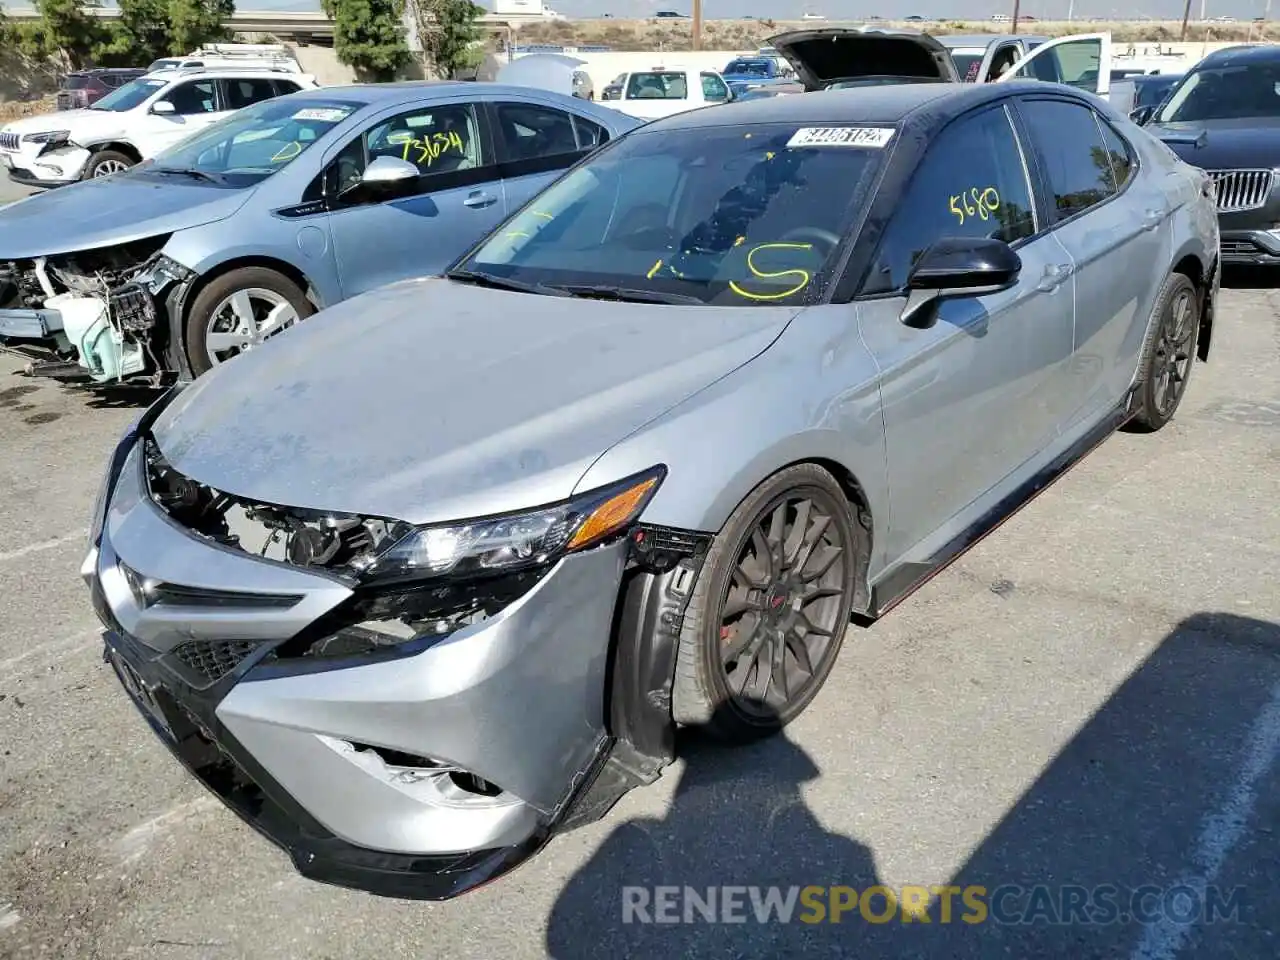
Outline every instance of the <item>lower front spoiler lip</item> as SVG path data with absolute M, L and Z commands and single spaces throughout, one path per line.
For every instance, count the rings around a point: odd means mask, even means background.
M 227 731 L 221 731 L 216 743 L 195 717 L 185 711 L 159 682 L 158 667 L 142 657 L 131 639 L 113 630 L 104 630 L 104 660 L 112 666 L 123 687 L 164 744 L 184 767 L 238 816 L 289 856 L 298 872 L 309 879 L 389 897 L 434 901 L 451 899 L 501 876 L 535 855 L 551 838 L 553 830 L 542 826 L 521 844 L 440 855 L 398 854 L 364 848 L 338 838 L 313 819 L 265 772 Z

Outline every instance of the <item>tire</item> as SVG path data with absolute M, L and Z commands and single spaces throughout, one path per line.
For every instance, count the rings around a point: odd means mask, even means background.
M 247 350 L 314 313 L 315 309 L 301 288 L 291 279 L 272 269 L 257 266 L 234 269 L 208 283 L 195 298 L 188 312 L 184 327 L 185 347 L 193 375 L 199 376 L 237 353 Z M 252 323 L 241 308 L 246 299 L 250 303 Z
M 775 734 L 808 706 L 829 675 L 849 625 L 857 574 L 867 551 L 844 491 L 829 472 L 813 464 L 801 464 L 781 471 L 761 484 L 737 507 L 713 542 L 697 582 L 681 632 L 672 697 L 674 719 L 727 743 L 746 743 Z M 796 565 L 789 571 L 772 559 L 771 571 L 784 573 L 784 583 L 775 585 L 755 561 L 757 543 L 773 541 L 777 526 L 770 526 L 780 508 L 784 534 L 778 540 Z M 824 515 L 829 521 L 804 559 L 798 558 Z M 800 505 L 807 500 L 811 505 L 800 526 Z M 781 637 L 781 673 L 774 671 Z M 804 649 L 809 671 L 801 663 L 799 650 Z M 813 579 L 803 587 L 797 577 L 807 575 Z M 747 645 L 736 657 L 729 650 Z M 804 593 L 818 591 L 804 602 Z M 806 530 L 794 540 L 796 529 Z M 768 673 L 761 669 L 768 658 Z
M 1198 291 L 1190 279 L 1181 273 L 1172 273 L 1166 280 L 1157 298 L 1141 355 L 1136 384 L 1136 413 L 1128 425 L 1132 431 L 1150 433 L 1159 430 L 1172 419 L 1184 395 L 1195 363 L 1200 317 Z
M 114 174 L 135 165 L 136 161 L 126 154 L 112 150 L 103 150 L 91 155 L 81 176 L 82 180 L 94 179 Z

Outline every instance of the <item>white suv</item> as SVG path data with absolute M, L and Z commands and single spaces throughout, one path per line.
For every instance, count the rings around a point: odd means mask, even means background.
M 312 76 L 262 69 L 238 68 L 157 71 L 143 76 L 119 88 L 84 109 L 57 112 L 26 118 L 0 128 L 0 170 L 8 169 L 10 180 L 27 186 L 52 187 L 120 172 L 241 108 L 260 101 L 318 86 Z

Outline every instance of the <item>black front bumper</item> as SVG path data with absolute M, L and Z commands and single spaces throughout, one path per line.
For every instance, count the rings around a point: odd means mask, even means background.
M 314 819 L 285 792 L 212 715 L 213 703 L 194 700 L 156 660 L 149 660 L 142 647 L 121 631 L 105 630 L 104 660 L 111 665 L 127 693 L 160 739 L 184 767 L 242 819 L 287 854 L 300 874 L 316 881 L 391 897 L 419 900 L 448 900 L 503 875 L 542 849 L 554 832 L 543 828 L 520 845 L 441 856 L 419 856 L 388 853 L 356 846 L 332 834 Z
M 1224 264 L 1237 265 L 1280 266 L 1280 238 L 1264 230 L 1224 230 L 1220 234 L 1221 259 Z
M 18 185 L 41 188 L 51 188 L 69 185 L 78 181 L 75 180 L 44 180 L 37 178 L 29 169 L 18 167 L 11 167 L 8 172 L 10 180 Z

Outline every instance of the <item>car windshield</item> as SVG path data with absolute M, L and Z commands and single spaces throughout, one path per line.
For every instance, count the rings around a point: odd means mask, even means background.
M 156 156 L 152 168 L 161 171 L 181 171 L 207 175 L 209 179 L 240 185 L 255 183 L 282 169 L 319 141 L 333 128 L 363 104 L 351 102 L 284 97 L 260 102 L 235 113 Z
M 730 74 L 756 76 L 768 78 L 770 74 L 771 61 L 760 59 L 750 60 L 738 59 L 729 63 L 721 73 Z
M 874 172 L 893 129 L 885 127 L 798 128 L 795 123 L 635 132 L 584 161 L 528 204 L 459 265 L 460 271 L 515 283 L 607 296 L 712 305 L 759 305 L 811 303 L 822 295 L 863 185 Z
M 169 83 L 165 80 L 141 78 L 130 82 L 105 95 L 89 107 L 89 109 L 119 112 L 131 110 L 139 105 Z
M 1280 62 L 1276 63 L 1212 66 L 1195 70 L 1188 74 L 1168 98 L 1158 116 L 1159 122 L 1194 122 L 1223 119 L 1280 117 Z

